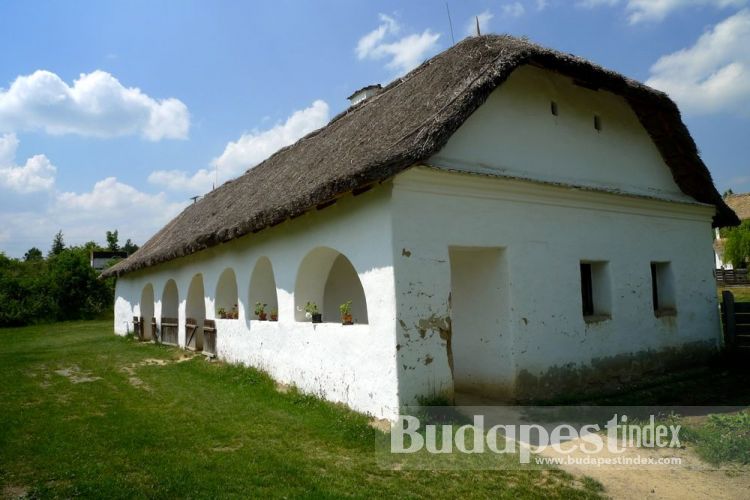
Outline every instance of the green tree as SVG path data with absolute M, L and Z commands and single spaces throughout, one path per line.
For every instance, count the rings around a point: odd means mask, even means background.
M 750 260 L 750 220 L 744 220 L 739 227 L 732 228 L 725 231 L 726 237 L 726 242 L 724 250 L 724 259 L 732 263 L 734 268 L 740 268 L 745 267 Z
M 97 273 L 90 265 L 88 250 L 84 247 L 73 247 L 48 260 L 48 275 L 50 280 L 51 292 L 58 310 L 56 315 L 58 320 L 88 319 L 95 317 L 103 312 L 111 306 L 113 298 L 113 292 L 108 281 L 99 280 Z
M 24 256 L 24 261 L 36 261 L 43 260 L 43 254 L 41 250 L 36 247 L 33 247 L 27 251 Z
M 47 259 L 23 260 L 9 258 L 0 251 L 0 326 L 18 326 L 26 324 L 64 320 L 83 319 L 97 317 L 112 307 L 114 292 L 114 277 L 103 281 L 89 264 L 89 249 L 85 246 L 64 248 L 57 254 L 51 254 Z
M 106 234 L 107 247 L 109 251 L 115 252 L 119 251 L 118 230 L 113 231 L 107 231 Z
M 50 255 L 59 255 L 65 248 L 64 238 L 61 229 L 55 236 L 53 240 L 52 246 L 50 251 Z
M 0 326 L 14 326 L 45 321 L 51 321 L 55 320 L 56 308 L 54 298 L 50 293 L 49 280 L 47 273 L 46 261 L 42 259 L 37 260 L 23 261 L 8 258 L 0 254 Z
M 133 253 L 137 250 L 138 250 L 139 246 L 135 244 L 130 240 L 132 239 L 127 239 L 125 244 L 123 245 L 122 250 L 128 253 L 129 255 Z

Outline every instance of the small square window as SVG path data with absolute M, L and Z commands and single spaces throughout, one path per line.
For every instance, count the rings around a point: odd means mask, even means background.
M 657 317 L 668 316 L 676 314 L 675 293 L 674 280 L 670 262 L 651 262 L 650 266 L 651 270 L 652 300 L 653 309 Z
M 611 318 L 611 296 L 607 262 L 592 262 L 582 261 L 580 264 L 582 313 L 587 322 L 593 322 L 605 320 Z

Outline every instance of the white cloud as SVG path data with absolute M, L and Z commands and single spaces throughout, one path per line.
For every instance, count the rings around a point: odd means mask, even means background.
M 112 74 L 99 70 L 82 75 L 70 86 L 53 72 L 39 70 L 30 75 L 17 77 L 8 89 L 0 89 L 0 131 L 41 130 L 53 135 L 74 134 L 85 136 L 108 137 L 137 134 L 149 140 L 156 141 L 163 139 L 187 139 L 190 121 L 188 110 L 184 103 L 174 98 L 157 100 L 143 93 L 137 88 L 124 87 Z
M 142 244 L 186 206 L 189 201 L 177 203 L 168 200 L 164 193 L 152 194 L 144 193 L 129 185 L 120 182 L 112 176 L 96 183 L 90 192 L 77 193 L 69 192 L 51 194 L 46 204 L 41 204 L 37 207 L 20 211 L 0 211 L 0 224 L 9 236 L 3 243 L 3 250 L 7 250 L 10 255 L 21 256 L 30 246 L 36 246 L 44 250 L 48 248 L 55 233 L 62 229 L 67 244 L 81 244 L 91 240 L 103 243 L 106 230 L 118 229 L 122 241 L 129 237 L 137 243 Z
M 30 206 L 22 207 L 14 205 L 14 209 L 0 211 L 0 225 L 3 229 L 2 250 L 13 256 L 22 256 L 24 252 L 33 246 L 46 250 L 51 243 L 53 235 L 59 230 L 63 231 L 66 243 L 73 245 L 93 240 L 103 244 L 106 230 L 118 229 L 121 239 L 130 238 L 137 243 L 142 244 L 184 208 L 189 201 L 174 202 L 169 200 L 164 193 L 150 194 L 139 191 L 132 186 L 120 182 L 112 176 L 95 183 L 91 191 L 81 193 L 49 191 L 47 197 Z
M 750 114 L 750 35 L 750 10 L 744 9 L 723 21 L 701 36 L 693 46 L 662 57 L 651 67 L 651 76 L 646 83 L 651 86 L 667 92 L 686 112 L 699 113 L 736 112 Z
M 671 13 L 679 9 L 692 6 L 712 6 L 717 8 L 740 7 L 746 4 L 748 0 L 629 0 L 627 7 L 629 14 L 629 22 L 636 23 L 643 21 L 661 21 Z
M 476 35 L 477 18 L 479 23 L 480 31 L 483 34 L 487 34 L 489 31 L 489 24 L 494 15 L 487 10 L 486 10 L 476 16 L 472 17 L 468 22 L 466 26 L 466 36 L 472 36 Z
M 200 169 L 192 175 L 188 172 L 180 170 L 158 170 L 151 173 L 148 178 L 148 182 L 162 188 L 174 191 L 179 191 L 200 194 L 210 191 L 216 180 L 217 174 L 214 170 Z
M 377 28 L 361 38 L 358 43 L 355 51 L 359 59 L 365 59 L 382 41 L 386 35 L 392 35 L 397 33 L 401 30 L 399 24 L 391 17 L 384 14 L 379 14 L 379 18 L 382 24 Z
M 16 152 L 19 142 L 15 134 L 0 135 L 0 187 L 23 194 L 49 190 L 53 187 L 55 180 L 56 168 L 45 155 L 40 154 L 27 159 L 24 165 L 15 165 Z
M 316 100 L 307 108 L 296 111 L 283 122 L 265 130 L 254 130 L 244 134 L 236 141 L 228 143 L 223 153 L 211 162 L 212 169 L 201 169 L 191 175 L 187 172 L 177 170 L 153 172 L 148 178 L 149 182 L 172 190 L 196 193 L 203 193 L 211 189 L 217 172 L 219 184 L 242 173 L 246 170 L 256 165 L 284 146 L 290 145 L 305 135 L 325 125 L 329 120 L 329 105 L 321 100 Z
M 420 64 L 437 46 L 437 41 L 441 35 L 428 29 L 420 34 L 407 35 L 399 39 L 393 39 L 401 31 L 401 27 L 393 18 L 380 13 L 381 24 L 374 30 L 363 36 L 358 42 L 355 51 L 357 58 L 361 60 L 368 59 L 374 60 L 389 59 L 385 66 L 399 74 L 406 73 Z M 386 42 L 386 39 L 390 39 L 394 41 Z
M 634 24 L 647 21 L 656 22 L 661 21 L 673 12 L 683 8 L 703 6 L 709 6 L 717 8 L 724 8 L 733 7 L 738 8 L 748 4 L 748 0 L 624 0 L 630 23 Z M 578 0 L 577 5 L 584 7 L 591 8 L 601 6 L 613 6 L 622 3 L 620 0 Z
M 546 9 L 549 5 L 549 1 L 547 0 L 536 0 L 536 7 L 537 11 L 542 11 Z
M 522 3 L 518 2 L 512 2 L 514 3 L 505 4 L 501 6 L 501 11 L 504 17 L 513 18 L 518 18 L 524 15 L 525 9 Z
M 12 164 L 15 160 L 16 152 L 19 142 L 15 134 L 5 134 L 0 137 L 0 166 L 6 166 Z
M 129 185 L 120 182 L 114 177 L 109 177 L 95 183 L 92 191 L 86 193 L 64 192 L 58 195 L 56 201 L 56 208 L 63 211 L 78 212 L 90 212 L 100 214 L 131 209 L 135 206 L 141 207 L 150 212 L 154 209 L 163 207 L 167 201 L 164 193 L 152 195 L 141 192 Z
M 89 192 L 60 192 L 55 187 L 56 169 L 45 155 L 37 155 L 30 158 L 22 165 L 14 165 L 19 141 L 15 134 L 0 135 L 0 242 L 9 255 L 20 256 L 33 245 L 43 249 L 48 247 L 54 234 L 62 228 L 67 243 L 79 244 L 92 240 L 102 243 L 106 230 L 119 229 L 121 236 L 142 243 L 179 212 L 186 205 L 187 199 L 177 203 L 168 199 L 165 193 L 149 194 L 141 191 L 112 177 L 97 182 Z
M 577 6 L 588 8 L 593 8 L 601 6 L 613 6 L 618 4 L 621 0 L 578 0 L 576 3 Z

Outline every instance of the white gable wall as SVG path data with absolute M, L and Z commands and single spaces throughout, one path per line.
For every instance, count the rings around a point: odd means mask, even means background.
M 624 98 L 607 92 L 590 90 L 576 85 L 568 77 L 532 66 L 522 66 L 514 72 L 460 128 L 428 163 L 437 166 L 552 182 L 594 187 L 630 193 L 694 202 L 679 189 L 656 147 Z M 601 117 L 602 131 L 594 129 L 594 115 Z M 551 101 L 557 102 L 558 116 L 551 114 Z
M 383 186 L 356 197 L 348 196 L 322 211 L 315 211 L 281 225 L 193 255 L 126 275 L 117 281 L 115 312 L 115 331 L 120 334 L 132 329 L 132 316 L 141 314 L 140 298 L 143 287 L 152 283 L 156 299 L 155 314 L 160 321 L 162 296 L 167 280 L 175 279 L 179 292 L 180 346 L 185 344 L 185 302 L 190 281 L 198 273 L 202 273 L 204 281 L 206 318 L 214 319 L 217 281 L 224 270 L 230 268 L 234 271 L 238 286 L 239 320 L 216 320 L 218 331 L 217 349 L 220 358 L 264 369 L 279 382 L 296 385 L 302 390 L 380 417 L 391 418 L 398 412 L 395 359 L 395 313 L 389 197 L 391 187 Z M 357 271 L 367 299 L 367 324 L 344 326 L 337 323 L 314 324 L 295 321 L 294 292 L 298 269 L 305 256 L 316 247 L 331 247 L 346 256 Z M 254 304 L 249 303 L 249 286 L 255 263 L 264 256 L 271 261 L 278 294 L 279 322 L 259 322 L 253 317 Z

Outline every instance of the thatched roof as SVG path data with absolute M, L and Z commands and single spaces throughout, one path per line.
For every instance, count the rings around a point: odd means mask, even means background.
M 714 226 L 737 225 L 738 220 L 719 195 L 675 104 L 664 94 L 577 57 L 547 49 L 515 37 L 490 35 L 468 38 L 429 60 L 403 77 L 392 82 L 376 95 L 348 109 L 332 119 L 329 124 L 276 153 L 238 178 L 224 184 L 187 208 L 127 259 L 108 269 L 103 275 L 118 275 L 194 253 L 293 218 L 340 195 L 387 179 L 436 153 L 462 124 L 515 69 L 524 64 L 531 64 L 567 75 L 589 88 L 597 88 L 621 95 L 628 101 L 658 148 L 681 190 L 696 200 L 717 206 Z
M 729 207 L 736 213 L 740 220 L 746 220 L 750 219 L 750 193 L 745 193 L 741 194 L 732 194 L 725 197 L 724 200 Z

